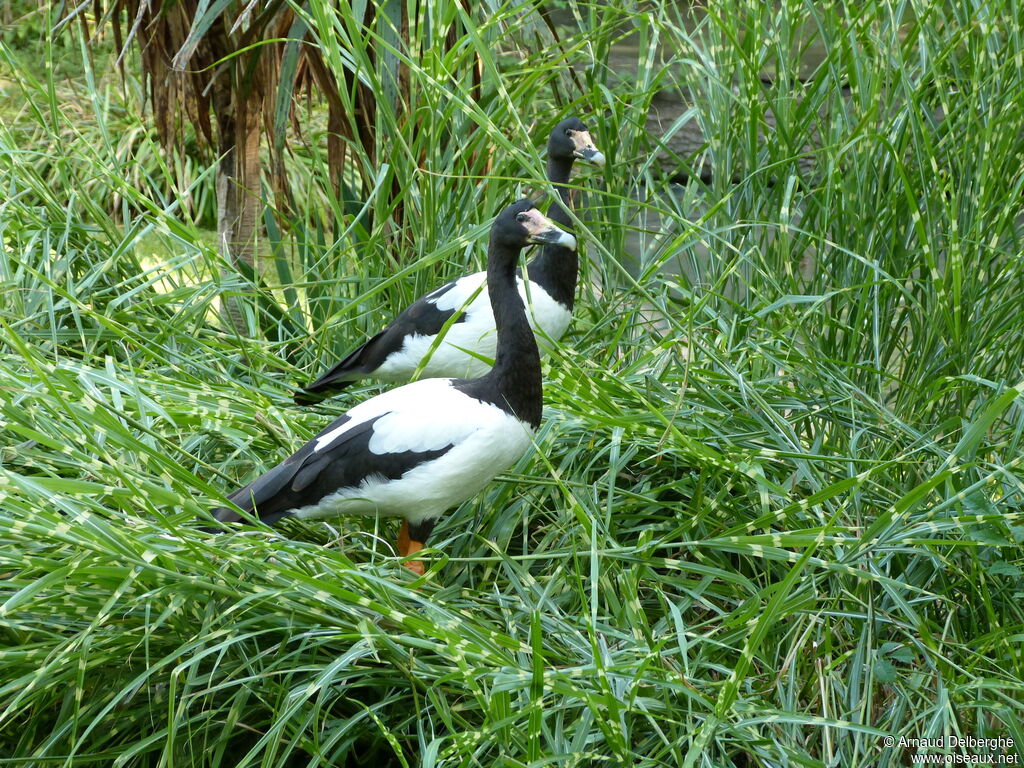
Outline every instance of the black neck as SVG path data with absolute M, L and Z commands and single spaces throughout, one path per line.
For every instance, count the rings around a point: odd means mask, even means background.
M 555 245 L 544 245 L 538 256 L 529 263 L 528 272 L 530 280 L 538 284 L 554 299 L 571 311 L 573 306 L 578 270 L 578 258 L 575 250 Z M 548 217 L 560 227 L 564 229 L 571 229 L 571 220 L 568 213 L 570 206 L 570 191 L 567 185 L 574 162 L 572 158 L 548 158 L 547 173 L 548 179 L 558 190 L 561 204 L 552 205 L 548 211 Z
M 549 158 L 547 164 L 547 179 L 554 185 L 558 192 L 561 200 L 561 205 L 552 207 L 546 215 L 559 226 L 570 226 L 571 222 L 567 210 L 570 206 L 568 183 L 574 162 L 572 158 Z
M 480 382 L 496 390 L 495 402 L 499 407 L 511 409 L 516 417 L 536 428 L 540 425 L 542 406 L 542 385 L 539 352 L 533 332 L 529 325 L 524 305 L 516 285 L 516 266 L 518 251 L 491 242 L 487 274 L 487 288 L 495 320 L 497 349 L 494 367 Z M 496 258 L 498 248 L 507 251 Z

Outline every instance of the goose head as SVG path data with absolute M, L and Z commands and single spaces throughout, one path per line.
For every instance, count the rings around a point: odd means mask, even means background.
M 550 157 L 568 160 L 580 160 L 599 167 L 605 164 L 605 155 L 597 149 L 585 124 L 578 117 L 571 117 L 557 124 L 550 135 L 548 146 L 548 153 Z
M 530 199 L 525 198 L 506 207 L 497 217 L 491 231 L 492 240 L 496 243 L 514 248 L 518 250 L 530 244 L 551 244 L 575 250 L 577 246 L 575 236 L 561 229 L 553 222 L 541 213 Z

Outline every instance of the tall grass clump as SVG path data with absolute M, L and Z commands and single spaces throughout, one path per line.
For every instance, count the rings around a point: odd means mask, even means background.
M 1015 4 L 726 2 L 700 10 L 668 4 L 569 4 L 549 28 L 533 6 L 490 3 L 471 12 L 456 1 L 427 4 L 422 29 L 462 17 L 464 37 L 390 52 L 409 67 L 409 103 L 379 108 L 380 162 L 354 155 L 344 190 L 331 187 L 322 114 L 310 106 L 285 162 L 295 209 L 285 212 L 267 194 L 266 238 L 255 274 L 227 270 L 184 199 L 210 183 L 201 163 L 179 174 L 138 111 L 139 84 L 89 61 L 83 29 L 71 24 L 41 46 L 82 52 L 80 73 L 30 66 L 23 37 L 4 37 L 0 82 L 20 95 L 3 103 L 0 145 L 0 759 L 11 766 L 382 765 L 878 766 L 910 760 L 898 738 L 1007 738 L 1024 745 L 1024 610 L 1022 238 L 1024 39 Z M 416 585 L 390 549 L 393 521 L 357 519 L 210 535 L 199 528 L 207 509 L 315 433 L 330 416 L 293 407 L 290 392 L 428 288 L 481 263 L 487 220 L 522 188 L 543 193 L 542 138 L 563 115 L 585 114 L 609 165 L 577 181 L 585 194 L 578 229 L 588 252 L 574 327 L 545 365 L 545 417 L 535 452 L 437 526 L 425 581 Z M 649 104 L 667 95 L 683 104 L 668 133 L 699 127 L 709 180 L 670 186 L 652 159 L 672 138 L 645 132 Z M 333 3 L 296 4 L 325 60 L 338 73 L 369 55 L 350 18 Z M 241 297 L 249 334 L 224 329 L 217 312 L 225 295 Z M 369 384 L 324 409 L 334 414 L 377 391 Z M 394 188 L 411 224 L 396 232 Z M 471 99 L 464 83 L 478 61 L 480 91 Z

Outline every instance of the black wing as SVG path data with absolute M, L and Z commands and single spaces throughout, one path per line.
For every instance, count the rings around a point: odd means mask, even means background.
M 421 463 L 440 457 L 452 449 L 452 444 L 437 450 L 420 452 L 410 451 L 376 454 L 369 449 L 369 442 L 373 435 L 375 424 L 386 412 L 354 427 L 319 451 L 315 449 L 319 438 L 349 421 L 351 417 L 347 414 L 334 421 L 294 454 L 272 469 L 228 497 L 231 502 L 246 512 L 254 512 L 264 522 L 272 525 L 294 509 L 317 504 L 325 497 L 345 488 L 358 488 L 365 479 L 375 476 L 390 479 L 397 479 Z M 235 509 L 223 507 L 213 510 L 212 514 L 220 523 L 242 520 L 241 515 Z
M 294 394 L 294 401 L 299 405 L 311 405 L 319 402 L 326 397 L 341 391 L 355 381 L 370 375 L 380 367 L 389 356 L 401 350 L 410 335 L 437 335 L 445 324 L 458 310 L 439 310 L 434 301 L 454 287 L 457 281 L 452 281 L 418 299 L 385 328 L 347 356 L 319 378 Z M 463 322 L 464 316 L 456 321 Z

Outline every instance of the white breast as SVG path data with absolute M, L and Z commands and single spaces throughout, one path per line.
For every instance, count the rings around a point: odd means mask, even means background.
M 443 377 L 474 378 L 487 373 L 496 354 L 496 328 L 486 288 L 486 272 L 478 272 L 459 279 L 453 287 L 433 301 L 440 310 L 456 310 L 466 306 L 464 319 L 450 326 L 441 342 L 430 352 L 437 335 L 415 335 L 408 337 L 401 350 L 391 355 L 374 373 L 375 378 L 385 381 L 406 381 L 411 377 L 423 359 L 430 353 L 430 357 L 419 378 Z M 526 284 L 517 277 L 517 287 L 527 309 L 528 319 L 537 336 L 541 356 L 550 350 L 549 338 L 556 341 L 565 333 L 572 319 L 571 313 L 535 283 Z

